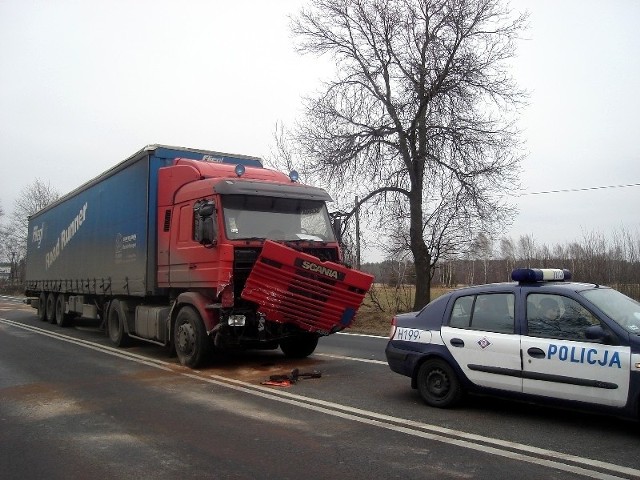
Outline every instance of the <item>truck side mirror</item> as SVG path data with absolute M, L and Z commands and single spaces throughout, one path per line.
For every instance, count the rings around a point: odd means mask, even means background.
M 216 243 L 216 232 L 214 219 L 210 216 L 203 218 L 202 225 L 202 238 L 199 242 L 205 245 L 211 245 Z
M 217 232 L 215 218 L 215 204 L 211 201 L 197 202 L 194 206 L 194 240 L 204 245 L 214 245 L 216 242 Z
M 215 207 L 213 203 L 214 202 L 208 202 L 203 204 L 199 207 L 198 212 L 201 217 L 208 217 L 212 216 L 215 211 Z

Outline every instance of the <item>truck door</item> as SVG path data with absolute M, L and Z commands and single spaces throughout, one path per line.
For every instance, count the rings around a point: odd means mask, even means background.
M 467 377 L 478 386 L 518 392 L 522 391 L 520 348 L 520 335 L 516 334 L 514 326 L 515 295 L 511 293 L 489 293 L 485 294 L 459 296 L 454 303 L 448 325 L 441 327 L 441 334 L 445 345 Z
M 203 199 L 196 202 L 193 207 L 194 214 L 193 237 L 199 248 L 196 252 L 195 258 L 190 270 L 191 287 L 218 287 L 222 284 L 229 284 L 233 263 L 233 249 L 219 248 L 218 226 L 219 222 L 218 210 L 214 199 Z M 221 258 L 221 251 L 232 254 L 227 258 Z
M 170 256 L 169 261 L 170 265 L 169 270 L 170 285 L 174 287 L 185 287 L 190 285 L 192 278 L 192 272 L 197 266 L 199 252 L 202 250 L 202 246 L 193 239 L 193 230 L 194 226 L 193 217 L 193 203 L 179 204 L 174 209 L 174 215 L 172 223 Z
M 575 300 L 561 295 L 530 293 L 527 297 L 527 332 L 522 338 L 523 366 L 523 392 L 533 394 L 576 401 L 619 407 L 626 405 L 629 389 L 631 353 L 628 346 L 607 345 L 586 339 L 585 331 L 589 326 L 600 325 L 606 330 L 606 325 Z

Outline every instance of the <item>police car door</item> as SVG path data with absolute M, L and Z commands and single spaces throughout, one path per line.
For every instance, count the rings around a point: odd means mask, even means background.
M 526 301 L 528 334 L 522 336 L 523 368 L 523 392 L 537 395 L 618 407 L 624 406 L 627 401 L 630 376 L 630 347 L 607 345 L 585 339 L 585 329 L 593 325 L 601 325 L 601 321 L 575 300 L 560 295 L 529 293 Z M 554 313 L 550 308 L 557 308 Z
M 514 332 L 514 312 L 515 294 L 510 293 L 494 293 L 460 296 L 454 302 L 449 320 L 440 330 L 444 344 L 468 379 L 478 386 L 518 392 L 522 390 L 520 347 L 520 336 Z

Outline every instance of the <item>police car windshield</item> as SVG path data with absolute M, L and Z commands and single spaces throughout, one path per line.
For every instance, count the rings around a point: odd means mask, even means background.
M 580 292 L 580 294 L 586 298 L 604 312 L 604 313 L 630 333 L 640 335 L 640 303 L 613 289 L 605 288 L 599 288 Z
M 298 240 L 307 241 L 333 242 L 335 239 L 326 206 L 323 201 L 289 198 L 282 198 L 252 195 L 223 195 L 222 200 L 226 234 L 228 239 L 264 239 L 294 241 Z

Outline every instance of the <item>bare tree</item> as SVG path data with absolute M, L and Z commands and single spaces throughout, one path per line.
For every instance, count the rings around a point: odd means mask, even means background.
M 496 0 L 317 0 L 309 10 L 302 10 L 292 24 L 299 52 L 333 56 L 337 66 L 336 79 L 325 84 L 321 95 L 305 100 L 306 117 L 295 127 L 294 136 L 302 154 L 302 172 L 324 181 L 334 196 L 345 205 L 357 194 L 360 208 L 375 213 L 377 230 L 397 232 L 397 225 L 405 226 L 404 247 L 412 253 L 417 274 L 414 309 L 429 303 L 431 278 L 441 253 L 464 252 L 480 231 L 489 234 L 510 220 L 513 208 L 503 200 L 505 191 L 516 184 L 521 157 L 519 135 L 513 124 L 524 97 L 507 72 L 507 63 L 514 55 L 515 43 L 527 17 L 515 17 Z
M 289 172 L 294 170 L 295 156 L 294 146 L 289 139 L 289 133 L 282 122 L 277 122 L 275 126 L 273 135 L 274 143 L 271 153 L 267 161 L 272 163 L 279 169 Z
M 515 268 L 516 264 L 516 247 L 514 241 L 509 237 L 502 237 L 500 241 L 500 254 L 502 258 L 506 261 L 505 270 L 501 273 L 505 276 L 498 279 L 500 280 L 507 281 L 511 281 L 511 271 Z
M 535 267 L 537 248 L 536 243 L 532 235 L 523 235 L 519 237 L 517 242 L 518 254 L 518 260 L 524 264 L 522 266 L 529 268 Z
M 18 197 L 15 201 L 13 211 L 6 232 L 4 243 L 6 253 L 11 255 L 16 263 L 25 258 L 28 232 L 28 218 L 60 197 L 59 193 L 48 183 L 46 183 L 36 178 L 31 184 L 22 189 Z
M 494 248 L 492 239 L 483 233 L 480 233 L 473 242 L 471 252 L 472 258 L 480 260 L 482 263 L 484 277 L 483 282 L 488 283 L 488 267 L 490 262 L 494 255 Z

